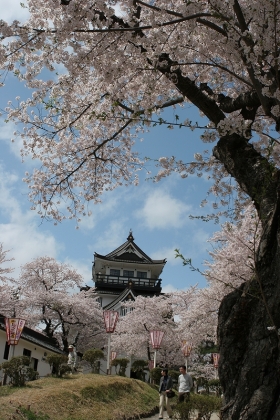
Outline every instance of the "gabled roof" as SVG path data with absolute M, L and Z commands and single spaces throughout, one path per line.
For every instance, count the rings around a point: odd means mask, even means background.
M 149 264 L 159 264 L 163 265 L 166 263 L 166 259 L 160 260 L 153 260 L 134 242 L 134 238 L 131 231 L 130 231 L 126 242 L 121 245 L 113 251 L 106 255 L 105 256 L 97 253 L 94 254 L 96 258 L 112 261 L 120 261 L 133 262 Z
M 107 310 L 115 308 L 120 304 L 125 301 L 128 300 L 132 300 L 134 301 L 137 295 L 132 291 L 131 287 L 127 287 L 124 291 L 111 302 L 103 308 L 103 310 Z

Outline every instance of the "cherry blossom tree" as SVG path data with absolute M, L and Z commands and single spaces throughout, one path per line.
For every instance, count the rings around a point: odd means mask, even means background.
M 3 249 L 3 245 L 4 244 L 0 243 L 0 278 L 1 282 L 5 282 L 11 278 L 7 277 L 7 275 L 13 272 L 13 269 L 11 267 L 7 267 L 5 263 L 10 262 L 14 259 L 11 259 L 7 258 L 7 254 L 9 251 Z
M 7 316 L 14 316 L 14 305 L 15 297 L 14 293 L 15 289 L 12 287 L 11 283 L 13 279 L 8 275 L 13 272 L 13 268 L 12 268 L 6 264 L 9 263 L 14 259 L 8 257 L 7 255 L 9 251 L 4 249 L 3 245 L 4 244 L 0 243 L 0 314 Z
M 254 278 L 256 271 L 256 266 L 255 264 L 260 237 L 260 228 L 261 224 L 253 205 L 250 205 L 244 210 L 242 219 L 236 224 L 227 222 L 222 225 L 221 230 L 217 232 L 208 241 L 212 247 L 208 252 L 212 260 L 203 262 L 207 269 L 203 272 L 197 269 L 207 280 L 207 287 L 199 289 L 194 289 L 190 300 L 189 291 L 174 293 L 173 296 L 177 302 L 173 312 L 180 318 L 179 328 L 182 331 L 188 331 L 188 340 L 193 342 L 197 346 L 206 341 L 210 341 L 217 342 L 217 333 L 218 313 L 220 305 L 224 297 L 231 292 L 238 289 L 245 282 L 249 284 Z M 193 270 L 196 268 L 191 265 L 191 260 L 187 260 L 182 256 L 184 265 L 190 265 Z
M 102 313 L 99 303 L 96 302 L 96 297 L 92 291 L 78 291 L 82 284 L 82 278 L 79 273 L 68 265 L 59 263 L 52 258 L 48 257 L 40 257 L 26 264 L 22 267 L 21 274 L 18 282 L 20 289 L 20 297 L 17 310 L 25 317 L 29 325 L 33 327 L 40 327 L 44 326 L 43 332 L 49 337 L 56 338 L 62 348 L 67 352 L 68 344 L 75 344 L 81 350 L 90 345 L 103 343 L 104 337 L 104 332 Z
M 209 353 L 202 357 L 200 350 L 203 344 L 208 342 L 217 343 L 217 335 L 218 313 L 220 305 L 224 297 L 233 290 L 237 290 L 244 282 L 249 283 L 254 278 L 256 271 L 255 263 L 260 236 L 260 221 L 252 204 L 243 211 L 241 220 L 236 224 L 227 222 L 223 224 L 221 230 L 215 233 L 209 242 L 213 248 L 209 253 L 211 260 L 204 263 L 207 268 L 201 275 L 205 276 L 208 284 L 205 288 L 194 288 L 190 296 L 190 291 L 171 293 L 174 306 L 173 312 L 178 321 L 177 330 L 178 335 L 193 343 L 193 350 L 190 358 L 191 370 L 195 377 L 202 376 L 209 379 L 216 377 L 216 372 Z M 191 261 L 184 258 L 177 249 L 177 256 L 182 256 L 184 265 L 191 265 Z M 204 360 L 206 356 L 209 360 Z M 191 266 L 192 270 L 196 268 Z
M 177 330 L 177 324 L 174 320 L 173 307 L 173 299 L 168 295 L 163 295 L 151 297 L 137 296 L 136 300 L 124 304 L 127 308 L 127 314 L 119 320 L 116 328 L 116 332 L 112 335 L 112 348 L 119 353 L 125 351 L 128 356 L 145 357 L 149 360 L 153 360 L 153 349 L 150 338 L 150 331 L 155 330 L 163 331 L 164 335 L 161 346 L 157 353 L 157 362 L 161 362 L 170 366 L 183 362 L 183 357 L 181 351 L 181 342 Z
M 157 362 L 170 367 L 186 363 L 182 350 L 184 340 L 193 345 L 189 359 L 191 372 L 208 378 L 215 377 L 215 370 L 212 363 L 206 365 L 204 358 L 200 355 L 203 344 L 210 341 L 216 342 L 217 319 L 218 305 L 217 300 L 213 301 L 210 297 L 211 293 L 207 294 L 207 289 L 199 289 L 192 287 L 185 291 L 175 292 L 160 296 L 148 297 L 138 296 L 135 301 L 129 301 L 123 304 L 127 309 L 127 314 L 119 319 L 115 332 L 112 336 L 112 348 L 119 354 L 124 353 L 129 356 L 140 357 L 145 357 L 149 360 L 153 360 L 153 350 L 150 338 L 150 331 L 155 330 L 164 331 L 164 336 L 157 357 Z
M 95 0 L 28 0 L 30 18 L 27 23 L 14 22 L 11 26 L 1 20 L 0 66 L 4 75 L 11 70 L 32 89 L 32 98 L 8 104 L 5 117 L 24 124 L 23 133 L 14 133 L 23 137 L 23 156 L 30 155 L 41 162 L 41 166 L 25 177 L 30 187 L 30 198 L 43 217 L 63 220 L 61 201 L 66 199 L 70 218 L 87 212 L 86 203 L 91 200 L 99 201 L 101 192 L 129 182 L 137 183 L 137 170 L 143 165 L 132 149 L 134 136 L 151 124 L 164 122 L 158 114 L 167 107 L 192 102 L 206 118 L 206 131 L 201 135 L 204 142 L 214 142 L 213 156 L 195 154 L 195 160 L 189 164 L 171 157 L 161 157 L 158 179 L 176 170 L 184 178 L 190 173 L 207 171 L 213 179 L 212 192 L 218 197 L 215 206 L 226 204 L 234 186 L 238 189 L 237 215 L 243 198 L 252 200 L 261 223 L 259 244 L 255 259 L 255 276 L 223 299 L 219 312 L 220 374 L 226 403 L 223 414 L 225 419 L 276 419 L 280 416 L 278 367 L 279 363 L 279 299 L 280 291 L 279 240 L 279 131 L 280 127 L 279 52 L 279 2 L 275 0 L 209 0 L 177 1 L 158 0 L 147 2 L 140 0 L 103 1 Z M 193 130 L 199 126 L 187 119 L 175 123 Z M 51 73 L 49 79 L 40 75 L 46 69 Z M 55 76 L 58 67 L 63 70 Z M 227 181 L 234 179 L 236 184 Z
M 213 294 L 221 301 L 224 296 L 230 292 L 236 289 L 244 282 L 249 282 L 255 277 L 257 252 L 259 244 L 260 238 L 261 221 L 259 219 L 256 211 L 252 204 L 251 204 L 244 209 L 241 220 L 235 224 L 228 222 L 224 223 L 221 230 L 215 233 L 209 241 L 215 250 L 207 251 L 212 260 L 204 263 L 208 268 L 203 274 L 206 278 L 211 288 L 215 289 Z
M 202 288 L 204 289 L 193 288 L 191 298 L 189 300 L 190 290 L 177 292 L 173 294 L 172 297 L 174 304 L 174 314 L 178 322 L 178 334 L 182 340 L 193 343 L 193 353 L 198 350 L 202 343 L 208 341 L 216 342 L 217 316 L 217 310 L 218 308 L 217 301 L 212 301 L 209 292 L 211 288 Z

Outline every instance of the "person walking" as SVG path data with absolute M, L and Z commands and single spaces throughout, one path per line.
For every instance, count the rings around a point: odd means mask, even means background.
M 179 396 L 178 401 L 182 403 L 185 399 L 188 400 L 190 395 L 190 392 L 193 386 L 193 381 L 191 377 L 187 372 L 186 370 L 186 366 L 183 365 L 179 367 L 180 374 L 178 378 L 178 386 L 179 384 L 178 390 L 178 394 Z
M 68 355 L 68 361 L 67 363 L 70 368 L 71 368 L 71 372 L 77 372 L 76 366 L 77 358 L 77 354 L 74 346 L 73 345 L 69 345 L 68 350 L 69 354 Z
M 164 405 L 166 405 L 167 415 L 168 413 L 168 419 L 172 419 L 172 411 L 170 405 L 169 399 L 167 396 L 167 392 L 171 391 L 173 386 L 173 381 L 171 377 L 172 376 L 168 376 L 168 369 L 164 368 L 161 372 L 162 378 L 161 376 L 159 387 L 159 393 L 160 397 L 159 406 L 159 419 L 163 419 Z

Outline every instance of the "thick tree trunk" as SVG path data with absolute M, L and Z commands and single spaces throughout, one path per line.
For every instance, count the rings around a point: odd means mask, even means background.
M 218 336 L 220 352 L 219 374 L 224 393 L 225 404 L 222 410 L 224 420 L 280 420 L 280 351 L 278 330 L 280 326 L 280 224 L 278 171 L 274 169 L 270 170 L 263 158 L 258 159 L 257 152 L 249 145 L 242 158 L 242 150 L 235 148 L 235 152 L 230 152 L 227 146 L 222 146 L 223 151 L 218 152 L 219 156 L 226 156 L 225 152 L 234 157 L 234 168 L 231 172 L 236 172 L 236 178 L 240 185 L 246 185 L 246 189 L 256 200 L 255 204 L 263 223 L 263 230 L 256 260 L 256 273 L 255 278 L 224 298 L 219 311 Z M 243 166 L 248 157 L 247 167 Z M 260 187 L 256 189 L 256 182 Z M 256 171 L 255 176 L 253 167 Z
M 222 411 L 224 420 L 280 420 L 280 351 L 278 330 L 280 326 L 280 171 L 255 149 L 248 139 L 236 133 L 221 137 L 213 152 L 215 156 L 253 201 L 261 221 L 263 230 L 256 261 L 256 273 L 255 278 L 224 298 L 219 311 L 218 337 L 220 350 L 219 374 L 224 393 L 225 403 Z M 240 112 L 247 113 L 252 107 L 255 111 L 262 102 L 254 89 L 234 100 L 219 95 L 218 102 L 209 87 L 201 85 L 199 87 L 190 79 L 182 75 L 181 69 L 172 70 L 172 61 L 168 54 L 162 54 L 158 61 L 158 70 L 172 80 L 176 79 L 176 87 L 182 96 L 186 97 L 195 105 L 216 125 L 225 118 L 224 112 L 230 112 L 240 108 Z M 207 89 L 208 95 L 203 92 Z
M 222 302 L 219 313 L 218 336 L 220 348 L 220 356 L 219 375 L 224 392 L 225 404 L 222 411 L 224 420 L 280 420 L 280 358 L 278 329 L 280 325 L 280 263 L 279 246 L 277 242 L 280 231 L 275 236 L 275 242 L 270 254 L 271 260 L 264 264 L 260 263 L 257 271 L 262 287 L 262 293 L 258 280 L 253 280 L 249 285 L 245 284 L 238 290 L 226 296 Z M 275 324 L 276 330 L 267 329 Z

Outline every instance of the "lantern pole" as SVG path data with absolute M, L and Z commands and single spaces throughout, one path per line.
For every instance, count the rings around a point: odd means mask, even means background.
M 111 374 L 110 367 L 111 345 L 111 333 L 113 333 L 115 329 L 118 319 L 119 313 L 116 311 L 112 311 L 108 310 L 103 312 L 103 316 L 105 325 L 106 333 L 108 333 L 108 340 L 107 359 L 107 375 Z
M 108 346 L 107 363 L 107 375 L 111 374 L 110 365 L 110 361 L 111 347 L 110 349 L 111 345 L 111 333 L 108 333 Z
M 186 371 L 188 367 L 188 359 L 191 353 L 191 351 L 193 347 L 193 343 L 189 343 L 189 345 L 186 340 L 183 340 L 182 343 L 182 351 L 185 358 L 185 361 Z
M 213 358 L 213 362 L 215 370 L 215 379 L 219 378 L 218 377 L 218 369 L 220 354 L 218 353 L 212 353 Z
M 9 351 L 8 360 L 9 360 L 14 357 L 15 349 L 15 347 L 18 343 L 26 321 L 23 319 L 14 317 L 12 318 L 5 318 L 5 322 L 6 334 L 7 342 L 10 347 Z M 3 375 L 2 385 L 5 385 L 7 377 L 7 375 Z M 10 352 L 12 346 L 12 353 L 10 358 Z

